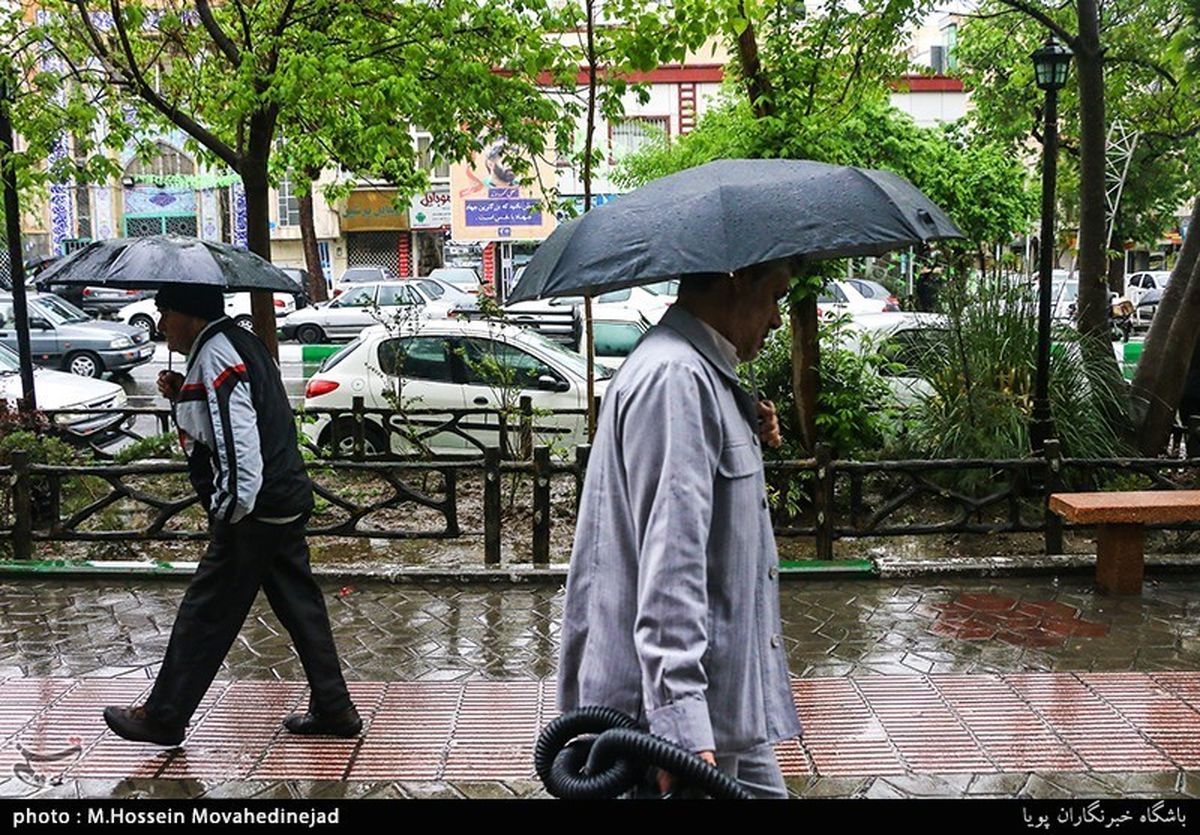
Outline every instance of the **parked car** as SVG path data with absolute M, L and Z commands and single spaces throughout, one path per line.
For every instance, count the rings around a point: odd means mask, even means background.
M 884 312 L 897 312 L 901 310 L 898 298 L 882 284 L 872 280 L 856 278 L 847 279 L 847 283 L 854 287 L 865 299 L 878 300 L 884 303 Z
M 302 309 L 313 303 L 308 294 L 309 282 L 309 274 L 307 270 L 301 268 L 289 267 L 281 267 L 282 271 L 298 284 L 302 291 L 293 295 L 295 309 Z M 327 295 L 332 295 L 331 290 L 327 285 Z
M 123 408 L 127 402 L 127 394 L 121 386 L 109 381 L 93 379 L 82 379 L 76 375 L 38 367 L 34 372 L 34 392 L 39 410 L 62 412 L 54 416 L 55 424 L 79 437 L 100 443 L 104 442 L 106 435 L 114 434 L 121 428 L 132 421 L 132 416 L 117 414 L 97 414 L 94 410 L 113 410 Z M 23 395 L 17 352 L 0 343 L 0 397 L 12 408 L 16 408 L 17 402 Z
M 105 372 L 127 371 L 152 359 L 155 348 L 146 332 L 123 323 L 94 320 L 82 311 L 53 294 L 37 293 L 28 295 L 30 338 L 34 362 L 41 366 L 64 370 L 84 377 L 99 377 Z M 0 343 L 16 351 L 17 341 L 12 297 L 8 294 L 0 294 Z
M 1152 290 L 1163 290 L 1169 282 L 1171 271 L 1142 271 L 1128 274 L 1126 282 L 1126 297 L 1136 306 L 1144 294 Z
M 1133 318 L 1134 328 L 1149 327 L 1155 315 L 1164 290 L 1160 288 L 1144 292 L 1135 307 Z
M 841 315 L 849 315 L 853 317 L 866 314 L 889 312 L 890 303 L 885 299 L 866 298 L 850 281 L 833 279 L 827 281 L 818 295 L 817 301 L 818 315 L 825 318 Z
M 447 283 L 466 293 L 474 295 L 482 291 L 483 286 L 478 273 L 471 267 L 440 267 L 431 270 L 427 277 L 439 281 Z
M 123 307 L 116 314 L 117 320 L 145 332 L 153 339 L 159 338 L 157 327 L 159 312 L 152 297 Z M 248 330 L 253 328 L 250 293 L 246 292 L 225 293 L 225 314 L 234 320 L 240 326 Z M 277 293 L 273 295 L 277 317 L 284 317 L 296 310 L 295 300 L 291 294 Z
M 937 314 L 910 312 L 881 312 L 853 317 L 849 323 L 848 333 L 853 349 L 860 352 L 871 351 L 884 354 L 889 362 L 880 372 L 892 393 L 892 405 L 907 408 L 933 392 L 932 385 L 916 371 L 921 353 L 929 348 L 929 338 L 932 332 L 943 327 L 943 318 Z
M 614 369 L 618 369 L 649 328 L 649 324 L 643 315 L 635 311 L 614 309 L 593 316 L 593 340 L 595 357 L 597 362 Z
M 397 280 L 397 276 L 390 268 L 381 266 L 368 265 L 347 268 L 334 284 L 333 292 L 334 296 L 340 295 L 348 286 L 367 283 L 376 283 Z
M 446 318 L 452 309 L 452 302 L 433 298 L 430 291 L 421 285 L 420 279 L 355 285 L 327 303 L 314 305 L 285 317 L 280 324 L 280 331 L 284 339 L 295 339 L 304 344 L 314 344 L 355 338 L 366 327 L 406 317 L 405 310 L 412 310 L 414 316 L 429 318 Z
M 398 334 L 380 325 L 364 330 L 357 339 L 327 359 L 306 386 L 304 408 L 350 409 L 354 396 L 364 397 L 366 408 L 443 409 L 500 408 L 506 394 L 529 395 L 535 410 L 586 409 L 586 362 L 583 357 L 531 331 L 498 323 L 421 319 L 407 324 Z M 431 450 L 444 453 L 477 454 L 483 447 L 499 445 L 498 417 L 476 415 L 461 423 L 467 437 L 442 430 L 423 440 Z M 537 441 L 572 446 L 586 441 L 585 417 L 581 414 L 536 416 Z M 388 436 L 379 417 L 367 416 L 364 437 L 367 454 L 414 451 L 395 432 Z M 334 434 L 330 415 L 321 415 L 304 429 L 307 437 L 319 445 L 331 445 Z M 402 425 L 407 428 L 427 428 L 445 424 L 450 413 L 411 416 Z M 345 417 L 336 434 L 348 449 L 353 445 L 353 421 Z M 602 395 L 613 372 L 601 365 L 596 366 L 596 394 Z M 488 367 L 507 369 L 512 385 L 504 388 L 488 377 Z
M 153 296 L 154 290 L 93 286 L 82 287 L 75 285 L 58 285 L 48 286 L 41 282 L 35 282 L 38 291 L 56 296 L 96 318 L 112 315 L 127 305 Z

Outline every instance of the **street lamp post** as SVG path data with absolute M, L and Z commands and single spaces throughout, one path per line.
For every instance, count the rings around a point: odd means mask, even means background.
M 1051 301 L 1054 248 L 1055 192 L 1058 149 L 1058 124 L 1057 103 L 1058 91 L 1065 85 L 1072 55 L 1069 49 L 1052 36 L 1033 55 L 1037 87 L 1045 91 L 1041 223 L 1039 250 L 1039 271 L 1037 365 L 1030 436 L 1034 453 L 1043 453 L 1046 441 L 1053 435 L 1053 429 L 1048 390 L 1051 332 Z

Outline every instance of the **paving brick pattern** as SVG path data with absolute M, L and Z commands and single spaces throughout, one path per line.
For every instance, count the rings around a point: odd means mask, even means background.
M 317 741 L 289 737 L 278 728 L 281 717 L 304 704 L 303 674 L 286 634 L 260 599 L 195 719 L 186 748 L 173 752 L 121 742 L 104 730 L 99 707 L 143 699 L 160 662 L 183 587 L 179 582 L 45 579 L 0 580 L 0 796 L 505 797 L 539 795 L 530 771 L 533 738 L 552 713 L 562 589 L 539 587 L 363 584 L 346 589 L 329 582 L 327 601 L 346 673 L 369 728 L 360 741 Z M 806 738 L 779 748 L 792 792 L 815 797 L 1014 796 L 1200 796 L 1200 579 L 1152 576 L 1140 598 L 1096 596 L 1085 578 L 993 579 L 790 581 L 782 585 L 784 635 Z
M 0 769 L 27 782 L 102 779 L 502 782 L 532 780 L 533 748 L 539 728 L 554 715 L 552 681 L 389 682 L 356 682 L 351 687 L 367 727 L 363 736 L 352 740 L 293 737 L 280 729 L 279 719 L 302 703 L 306 687 L 296 682 L 218 682 L 199 710 L 181 750 L 120 741 L 104 729 L 98 706 L 139 699 L 148 685 L 120 679 L 14 679 L 0 682 Z M 794 680 L 794 694 L 806 731 L 804 739 L 779 746 L 786 777 L 952 776 L 1036 772 L 1178 772 L 1195 768 L 1200 746 L 1200 713 L 1177 694 L 1200 688 L 1200 674 L 1051 674 L 1000 676 L 899 676 Z M 980 712 L 981 695 L 1012 711 Z

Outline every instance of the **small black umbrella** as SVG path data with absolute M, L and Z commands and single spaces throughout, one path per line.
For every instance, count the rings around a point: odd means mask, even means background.
M 228 291 L 268 291 L 290 293 L 302 292 L 303 288 L 280 269 L 255 253 L 225 244 L 186 237 L 163 235 L 146 237 L 109 239 L 94 242 L 52 265 L 38 275 L 38 285 L 80 285 L 151 289 L 170 284 L 188 284 L 216 286 Z
M 616 289 L 694 274 L 729 272 L 779 258 L 800 256 L 808 260 L 873 255 L 934 240 L 963 236 L 957 227 L 933 202 L 906 180 L 889 172 L 797 160 L 759 159 L 717 161 L 663 177 L 588 212 L 559 228 L 538 248 L 508 300 L 513 301 L 569 295 L 594 295 Z

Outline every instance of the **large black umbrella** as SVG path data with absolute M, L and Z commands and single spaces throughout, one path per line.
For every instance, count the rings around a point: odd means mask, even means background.
M 215 286 L 227 291 L 267 291 L 298 293 L 304 289 L 279 268 L 252 252 L 225 244 L 186 237 L 162 235 L 133 238 L 121 238 L 96 241 L 57 262 L 38 275 L 38 285 L 81 285 L 152 289 L 168 284 L 190 284 Z
M 808 260 L 874 255 L 935 240 L 963 236 L 957 227 L 933 202 L 906 180 L 889 172 L 793 160 L 719 160 L 658 179 L 557 228 L 535 253 L 508 299 L 514 301 L 568 295 L 594 295 L 615 289 L 694 274 L 728 272 L 779 258 L 801 256 Z

